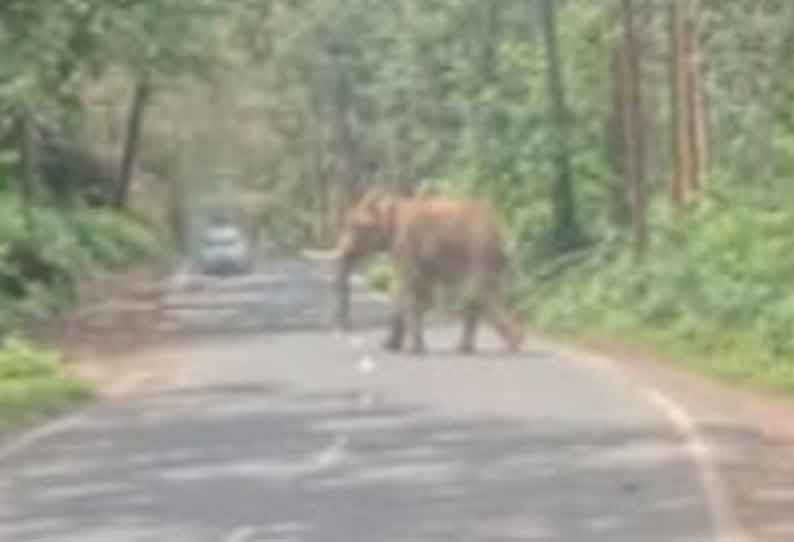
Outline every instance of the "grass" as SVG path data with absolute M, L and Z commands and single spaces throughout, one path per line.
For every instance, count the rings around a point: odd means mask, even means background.
M 64 373 L 59 355 L 52 351 L 39 349 L 13 335 L 4 340 L 0 349 L 0 429 L 11 428 L 40 417 L 52 415 L 91 397 L 93 392 L 87 384 Z

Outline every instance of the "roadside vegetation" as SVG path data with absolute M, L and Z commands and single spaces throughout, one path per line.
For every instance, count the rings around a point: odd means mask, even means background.
M 92 393 L 87 383 L 65 374 L 60 358 L 56 352 L 42 349 L 14 336 L 7 336 L 0 346 L 0 431 L 41 417 L 58 413 L 78 402 L 91 397 Z
M 44 325 L 49 318 L 75 305 L 81 281 L 145 261 L 160 258 L 168 251 L 154 224 L 128 205 L 127 188 L 133 178 L 130 167 L 108 161 L 80 129 L 88 118 L 83 99 L 92 68 L 100 71 L 105 67 L 95 55 L 102 50 L 109 65 L 122 65 L 122 59 L 113 52 L 95 17 L 109 16 L 120 8 L 113 3 L 105 3 L 101 14 L 100 4 L 78 2 L 8 1 L 0 5 L 0 45 L 5 53 L 0 61 L 0 430 L 56 413 L 93 395 L 90 385 L 70 375 L 59 353 L 32 341 L 27 332 L 33 324 Z M 132 144 L 127 142 L 121 153 L 129 156 Z
M 0 430 L 9 425 L 56 412 L 91 396 L 89 385 L 67 375 L 57 352 L 48 350 L 20 337 L 30 324 L 43 322 L 53 315 L 66 311 L 76 303 L 79 282 L 142 261 L 160 257 L 163 251 L 151 229 L 117 211 L 106 209 L 85 209 L 63 213 L 48 207 L 33 207 L 27 211 L 36 227 L 27 229 L 16 197 L 0 194 L 0 336 L 4 337 L 0 347 Z

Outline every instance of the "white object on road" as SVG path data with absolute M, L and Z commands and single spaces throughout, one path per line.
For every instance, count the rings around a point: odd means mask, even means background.
M 322 451 L 316 459 L 314 464 L 316 469 L 323 469 L 340 463 L 344 460 L 348 441 L 348 438 L 344 436 L 338 436 L 335 440 L 326 450 Z
M 380 398 L 377 393 L 363 391 L 357 395 L 357 401 L 356 405 L 358 409 L 363 410 L 369 410 L 373 408 L 380 402 Z
M 237 528 L 232 531 L 225 539 L 224 537 L 224 542 L 249 542 L 252 540 L 252 536 L 256 534 L 257 529 L 252 526 L 246 525 Z
M 373 359 L 369 356 L 364 356 L 360 361 L 358 365 L 359 371 L 365 374 L 372 372 L 375 368 L 375 364 Z

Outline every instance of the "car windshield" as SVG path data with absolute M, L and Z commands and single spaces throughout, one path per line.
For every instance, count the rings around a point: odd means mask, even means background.
M 226 225 L 224 226 L 216 226 L 209 229 L 206 234 L 205 239 L 205 243 L 211 245 L 220 245 L 233 244 L 238 242 L 241 240 L 239 232 L 234 226 Z

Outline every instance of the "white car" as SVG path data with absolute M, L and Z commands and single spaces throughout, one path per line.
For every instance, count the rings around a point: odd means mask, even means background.
M 221 275 L 240 274 L 250 272 L 253 265 L 250 247 L 237 227 L 231 224 L 216 224 L 208 227 L 200 240 L 198 251 L 198 266 L 203 273 Z

